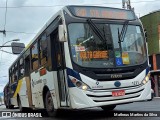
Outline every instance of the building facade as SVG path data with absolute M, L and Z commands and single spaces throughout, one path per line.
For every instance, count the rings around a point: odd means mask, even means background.
M 140 18 L 145 29 L 146 29 L 147 33 L 148 50 L 149 56 L 149 61 L 151 65 L 151 75 L 153 76 L 155 85 L 154 91 L 155 89 L 155 94 L 158 98 L 160 95 L 160 10 L 157 11 L 155 11 L 144 16 Z

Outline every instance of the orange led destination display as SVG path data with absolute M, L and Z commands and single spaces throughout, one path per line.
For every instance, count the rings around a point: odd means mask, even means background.
M 133 20 L 135 19 L 135 15 L 134 12 L 133 12 L 130 10 L 126 10 L 114 8 L 101 7 L 85 6 L 86 7 L 78 6 L 69 6 L 70 9 L 73 15 L 79 17 L 97 18 L 101 18 L 114 19 L 118 19 Z
M 83 59 L 93 59 L 91 58 L 98 59 L 107 59 L 108 57 L 108 51 L 81 51 L 80 54 L 80 58 Z

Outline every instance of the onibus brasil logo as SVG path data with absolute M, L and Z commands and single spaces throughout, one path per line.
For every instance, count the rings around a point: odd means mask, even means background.
M 9 117 L 42 117 L 41 113 L 22 113 L 8 112 L 2 112 L 2 116 L 1 117 L 3 118 L 6 117 L 4 118 Z

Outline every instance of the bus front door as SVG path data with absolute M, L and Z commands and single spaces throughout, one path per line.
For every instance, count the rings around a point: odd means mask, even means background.
M 67 88 L 67 84 L 66 79 L 67 81 L 66 73 L 65 64 L 64 49 L 64 43 L 59 43 L 58 47 L 57 58 L 57 74 L 58 86 L 59 90 L 60 104 L 62 106 L 68 106 L 68 95 Z
M 54 31 L 56 32 L 51 35 L 52 46 L 54 46 L 54 51 L 56 59 L 56 65 L 57 71 L 56 69 L 57 73 L 57 80 L 58 88 L 57 88 L 59 95 L 60 106 L 63 107 L 67 107 L 69 106 L 68 93 L 67 84 L 66 79 L 67 81 L 66 72 L 65 62 L 64 47 L 64 43 L 60 43 L 58 39 L 58 31 Z
M 32 107 L 33 106 L 32 99 L 31 84 L 31 80 L 29 72 L 30 74 L 30 58 L 28 55 L 25 59 L 25 74 L 26 88 L 26 93 L 28 97 L 29 108 L 30 107 Z

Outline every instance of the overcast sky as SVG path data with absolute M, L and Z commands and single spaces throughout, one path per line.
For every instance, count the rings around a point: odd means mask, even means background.
M 92 5 L 90 4 L 101 6 L 114 7 L 121 8 L 122 6 L 122 0 L 96 0 L 98 1 L 90 0 L 8 0 L 7 6 L 8 6 L 7 10 L 6 19 L 6 26 L 5 23 L 5 13 L 6 9 L 5 8 L 6 4 L 6 0 L 0 0 L 0 30 L 4 30 L 4 26 L 7 32 L 5 38 L 0 32 L 0 45 L 1 45 L 7 41 L 15 39 L 19 39 L 24 43 L 27 45 L 48 20 L 50 17 L 65 5 L 74 5 L 72 4 L 81 5 Z M 131 0 L 131 6 L 135 8 L 135 12 L 138 16 L 142 16 L 156 10 L 160 10 L 160 0 Z M 0 92 L 2 92 L 5 85 L 8 81 L 8 68 L 16 58 L 18 56 L 0 52 Z M 10 51 L 12 50 L 9 48 L 3 48 L 3 50 Z M 40 6 L 38 7 L 32 7 L 34 6 Z M 47 6 L 49 7 L 44 7 Z

